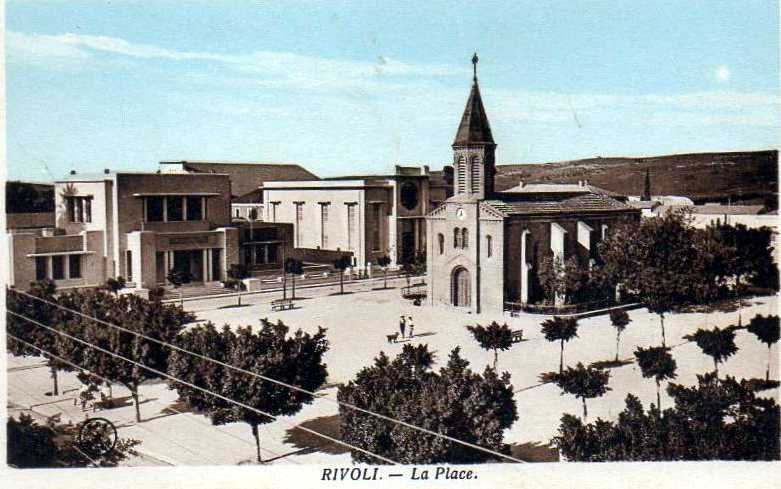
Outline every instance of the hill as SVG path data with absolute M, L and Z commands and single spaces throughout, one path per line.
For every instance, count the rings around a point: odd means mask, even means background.
M 646 170 L 650 170 L 652 195 L 677 195 L 686 196 L 698 203 L 717 201 L 748 202 L 763 203 L 775 209 L 778 190 L 778 150 L 763 151 L 683 154 L 646 157 L 602 157 L 559 162 L 497 165 L 496 190 L 503 190 L 516 185 L 522 180 L 532 182 L 574 182 L 586 180 L 599 187 L 629 195 L 642 195 Z

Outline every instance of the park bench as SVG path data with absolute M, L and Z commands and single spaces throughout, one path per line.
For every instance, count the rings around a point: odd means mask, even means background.
M 293 303 L 292 299 L 274 299 L 271 303 L 272 310 L 278 310 L 293 309 Z
M 512 336 L 512 343 L 517 343 L 523 341 L 523 330 L 514 330 L 511 332 Z

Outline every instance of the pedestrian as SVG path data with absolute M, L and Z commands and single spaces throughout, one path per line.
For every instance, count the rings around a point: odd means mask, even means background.
M 414 325 L 412 317 L 410 315 L 409 320 L 409 338 L 413 338 L 414 336 Z
M 406 338 L 405 337 L 406 319 L 405 318 L 402 314 L 399 325 L 400 331 L 402 338 Z

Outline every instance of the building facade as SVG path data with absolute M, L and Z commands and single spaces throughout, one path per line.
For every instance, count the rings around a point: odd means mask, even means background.
M 426 251 L 425 217 L 434 204 L 445 200 L 451 190 L 446 172 L 432 172 L 427 168 L 397 166 L 393 175 L 348 176 L 305 182 L 266 182 L 263 189 L 264 220 L 268 223 L 289 223 L 293 225 L 293 243 L 295 248 L 305 249 L 343 251 L 352 253 L 354 267 L 360 270 L 372 266 L 380 256 L 389 256 L 393 267 Z
M 535 278 L 544 257 L 563 260 L 574 256 L 583 267 L 590 267 L 596 257 L 597 244 L 610 232 L 611 227 L 628 220 L 639 220 L 641 212 L 626 205 L 619 196 L 582 182 L 575 184 L 524 184 L 499 193 L 494 190 L 495 162 L 496 147 L 481 97 L 476 74 L 477 56 L 473 60 L 475 71 L 472 88 L 453 143 L 454 195 L 427 215 L 427 266 L 429 273 L 427 297 L 431 304 L 448 305 L 477 313 L 485 312 L 502 313 L 507 302 L 526 304 L 543 301 L 543 293 Z
M 11 261 L 9 283 L 24 289 L 33 281 L 48 278 L 54 280 L 59 288 L 98 286 L 110 277 L 123 276 L 132 288 L 147 289 L 165 284 L 167 273 L 173 269 L 187 271 L 195 282 L 223 280 L 228 266 L 240 261 L 239 230 L 231 227 L 230 204 L 230 181 L 227 175 L 213 174 L 167 174 L 123 172 L 115 173 L 107 171 L 98 175 L 73 175 L 55 183 L 55 227 L 19 230 L 9 234 Z

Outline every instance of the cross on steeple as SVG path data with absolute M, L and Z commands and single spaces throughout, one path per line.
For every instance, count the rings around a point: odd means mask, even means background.
M 477 81 L 477 64 L 479 60 L 479 59 L 476 52 L 475 52 L 472 59 L 473 69 L 473 79 L 476 84 Z

